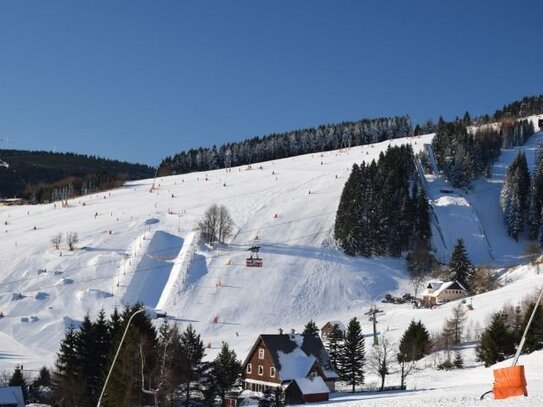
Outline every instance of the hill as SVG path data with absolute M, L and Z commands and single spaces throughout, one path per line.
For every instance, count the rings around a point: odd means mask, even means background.
M 152 177 L 155 170 L 149 166 L 72 153 L 57 153 L 42 151 L 0 150 L 0 197 L 19 197 L 36 202 L 42 202 L 62 199 L 63 189 L 70 188 L 73 195 L 120 186 L 123 181 Z
M 115 307 L 141 300 L 151 309 L 166 311 L 170 320 L 183 328 L 191 323 L 209 346 L 206 353 L 213 358 L 222 341 L 227 341 L 242 359 L 259 333 L 274 333 L 279 328 L 300 330 L 310 318 L 320 326 L 330 319 L 347 321 L 355 315 L 361 319 L 365 334 L 371 333 L 371 323 L 362 315 L 386 293 L 402 294 L 411 290 L 404 259 L 387 258 L 353 258 L 344 255 L 335 248 L 332 237 L 333 225 L 341 191 L 353 164 L 374 159 L 391 145 L 411 144 L 416 153 L 433 140 L 431 134 L 339 150 L 205 172 L 127 182 L 122 188 L 68 200 L 68 207 L 61 208 L 52 204 L 0 208 L 0 220 L 4 230 L 1 242 L 0 311 L 6 316 L 0 320 L 0 369 L 12 369 L 15 364 L 23 363 L 27 372 L 52 363 L 66 328 L 79 323 L 87 312 L 94 317 L 102 307 L 109 313 Z M 472 335 L 485 324 L 490 314 L 507 302 L 515 304 L 543 283 L 535 268 L 519 267 L 503 272 L 504 288 L 473 298 L 474 311 L 467 316 Z M 412 318 L 421 319 L 433 333 L 439 331 L 455 303 L 432 310 L 413 309 L 410 305 L 382 304 L 379 329 L 396 342 Z M 227 244 L 213 248 L 201 244 L 195 224 L 211 204 L 223 204 L 229 209 L 235 224 L 234 234 Z M 446 373 L 438 382 L 441 389 L 427 396 L 428 400 L 449 399 L 453 405 L 463 398 L 472 403 L 491 380 L 491 372 L 474 362 L 472 346 L 465 350 L 477 379 L 470 389 L 452 389 L 449 380 L 457 373 Z M 462 230 L 453 226 L 466 214 L 461 206 L 452 205 L 437 214 L 440 227 L 450 231 L 449 241 Z M 69 252 L 64 241 L 57 251 L 49 241 L 56 235 L 77 232 L 79 239 L 76 250 Z M 261 246 L 262 268 L 249 268 L 244 265 L 249 246 Z M 418 389 L 432 387 L 432 378 L 422 373 L 412 378 L 409 385 Z M 511 252 L 503 251 L 503 256 L 519 263 L 523 261 L 516 249 Z M 483 197 L 487 191 L 475 189 L 470 197 Z M 506 245 L 495 245 L 494 254 L 500 256 Z M 511 153 L 503 152 L 500 163 L 505 166 Z M 495 214 L 493 225 L 502 222 Z M 437 181 L 432 191 L 440 193 Z M 478 248 L 469 254 L 477 258 Z

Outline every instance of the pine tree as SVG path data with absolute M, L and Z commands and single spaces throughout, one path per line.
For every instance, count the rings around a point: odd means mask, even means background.
M 225 397 L 227 392 L 238 384 L 240 379 L 242 367 L 240 362 L 237 358 L 236 353 L 232 350 L 230 350 L 227 343 L 223 342 L 221 350 L 213 362 L 212 367 L 214 374 L 216 388 L 221 399 L 221 404 L 224 404 Z
M 185 331 L 182 334 L 180 340 L 180 352 L 181 360 L 178 361 L 182 369 L 182 382 L 185 387 L 185 401 L 188 406 L 189 401 L 191 385 L 201 379 L 204 367 L 202 360 L 205 354 L 204 346 L 199 334 L 196 333 L 191 324 L 189 324 Z
M 419 360 L 427 354 L 428 354 L 431 347 L 430 336 L 426 328 L 420 320 L 417 324 L 413 319 L 404 333 L 400 341 L 398 358 L 401 363 L 402 360 L 407 362 Z
M 356 386 L 364 383 L 365 346 L 364 336 L 362 334 L 361 327 L 359 322 L 355 316 L 349 323 L 345 337 L 344 343 L 341 349 L 341 358 L 340 375 L 344 381 L 351 386 L 353 394 L 355 392 Z
M 506 324 L 506 315 L 502 312 L 498 312 L 493 315 L 490 324 L 481 335 L 479 343 L 476 349 L 476 353 L 478 360 L 484 362 L 485 367 L 487 367 L 505 359 L 505 357 L 511 355 L 515 351 L 513 335 Z
M 463 369 L 464 367 L 464 361 L 460 352 L 456 352 L 454 361 L 453 362 L 455 368 L 459 369 Z
M 336 323 L 333 328 L 331 332 L 328 336 L 326 345 L 330 359 L 336 371 L 339 372 L 341 365 L 341 350 L 343 345 L 344 337 L 342 332 Z
M 20 386 L 22 390 L 25 403 L 28 401 L 28 386 L 23 374 L 21 366 L 17 365 L 15 368 L 14 372 L 8 383 L 9 386 Z
M 359 207 L 360 192 L 359 188 L 361 176 L 360 178 L 361 168 L 356 164 L 354 164 L 350 175 L 344 187 L 341 195 L 336 217 L 334 228 L 334 237 L 338 244 L 347 255 L 353 256 L 358 253 L 357 246 L 357 242 L 359 234 L 357 223 L 352 221 L 356 218 L 356 213 Z
M 310 320 L 305 326 L 304 328 L 303 335 L 311 335 L 318 336 L 319 334 L 319 330 L 317 326 L 313 320 Z
M 114 367 L 102 402 L 104 406 L 124 406 L 145 404 L 147 400 L 151 402 L 153 398 L 143 393 L 142 388 L 156 388 L 158 384 L 152 380 L 158 377 L 151 374 L 156 371 L 157 357 L 157 336 L 156 331 L 148 315 L 144 312 L 134 313 L 142 308 L 142 304 L 137 304 L 131 307 L 126 307 L 121 316 L 122 326 L 113 342 L 114 343 L 108 356 L 108 365 L 112 362 L 114 354 L 119 346 L 120 340 L 126 325 L 131 317 L 135 314 L 128 329 L 127 334 L 120 350 L 119 355 Z
M 44 365 L 40 370 L 38 376 L 33 381 L 29 387 L 29 401 L 33 403 L 42 403 L 51 404 L 52 381 L 51 372 Z
M 542 348 L 543 346 L 543 310 L 541 306 L 539 306 L 536 312 L 529 329 L 526 335 L 525 344 L 524 342 L 523 352 L 527 353 L 531 353 Z M 535 303 L 530 303 L 525 312 L 524 315 L 521 332 L 525 332 L 524 331 L 535 307 Z
M 80 370 L 80 359 L 78 353 L 77 340 L 77 333 L 72 325 L 66 332 L 63 340 L 62 340 L 55 364 L 55 369 L 53 373 L 53 387 L 55 393 L 65 400 L 66 403 L 74 406 L 79 405 L 84 393 L 84 384 L 81 377 Z
M 427 243 L 431 237 L 430 214 L 430 209 L 427 197 L 423 188 L 420 188 L 418 195 L 416 197 L 416 213 L 414 218 L 415 224 L 415 231 L 418 236 L 420 240 Z
M 449 279 L 453 281 L 456 280 L 469 290 L 470 286 L 474 273 L 474 269 L 468 257 L 465 247 L 464 242 L 461 237 L 457 242 L 454 249 L 448 266 L 449 270 Z

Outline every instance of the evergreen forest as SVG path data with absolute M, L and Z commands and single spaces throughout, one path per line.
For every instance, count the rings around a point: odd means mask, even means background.
M 262 137 L 255 137 L 238 142 L 224 144 L 219 147 L 190 149 L 164 159 L 159 167 L 159 175 L 181 174 L 198 171 L 205 171 L 232 166 L 236 166 L 318 152 L 334 150 L 346 147 L 375 143 L 391 139 L 409 136 L 412 131 L 411 121 L 408 116 L 401 116 L 388 118 L 366 119 L 353 122 L 345 122 L 338 124 L 331 124 L 283 133 L 273 134 Z
M 429 205 L 423 189 L 419 187 L 415 171 L 413 150 L 408 144 L 397 147 L 389 147 L 385 154 L 381 153 L 377 162 L 354 164 L 350 175 L 342 192 L 336 216 L 334 234 L 337 244 L 348 256 L 401 256 L 403 252 L 415 248 L 418 244 L 428 248 L 430 236 Z
M 0 164 L 4 163 L 7 165 L 0 165 L 0 197 L 6 198 L 17 197 L 22 198 L 31 203 L 41 203 L 57 201 L 121 186 L 126 180 L 149 178 L 154 175 L 155 170 L 148 166 L 71 153 L 57 153 L 41 151 L 5 150 L 0 150 Z

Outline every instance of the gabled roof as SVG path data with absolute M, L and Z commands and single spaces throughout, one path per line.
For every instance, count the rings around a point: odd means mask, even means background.
M 271 356 L 274 365 L 281 380 L 291 380 L 295 378 L 305 378 L 315 363 L 317 361 L 326 379 L 337 379 L 338 376 L 320 338 L 315 335 L 289 334 L 264 334 L 259 337 L 265 345 Z M 259 343 L 258 339 L 244 362 L 244 366 L 248 363 L 249 359 L 254 352 L 256 347 Z
M 456 279 L 455 281 L 441 282 L 430 282 L 427 289 L 432 288 L 436 291 L 430 292 L 426 291 L 421 294 L 424 296 L 430 296 L 437 297 L 445 291 L 445 290 L 450 289 L 459 290 L 463 290 L 467 292 L 467 289 L 459 282 Z
M 428 284 L 427 289 L 432 289 L 436 290 L 440 288 L 440 286 L 444 283 L 440 281 L 433 281 Z
M 329 323 L 332 327 L 337 325 L 338 329 L 343 332 L 346 332 L 346 327 L 342 321 L 336 320 L 330 320 L 332 321 L 328 321 L 321 329 L 321 330 L 325 328 Z
M 331 391 L 320 376 L 316 376 L 309 378 L 297 378 L 292 381 L 289 386 L 294 382 L 296 383 L 301 392 L 304 396 L 314 394 L 319 394 L 328 393 Z
M 12 404 L 18 406 L 25 406 L 24 401 L 22 389 L 20 386 L 9 386 L 7 387 L 0 387 L 0 404 L 5 405 L 10 405 Z

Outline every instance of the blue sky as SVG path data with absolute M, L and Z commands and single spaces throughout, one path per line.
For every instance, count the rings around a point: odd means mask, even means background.
M 192 1 L 37 1 L 1 0 L 0 5 L 0 139 L 9 138 L 8 148 L 71 151 L 157 165 L 164 157 L 192 147 L 206 146 L 326 123 L 380 116 L 409 114 L 415 122 L 440 116 L 452 118 L 469 110 L 472 115 L 492 112 L 509 102 L 527 95 L 543 94 L 543 1 L 401 1 L 376 0 Z

